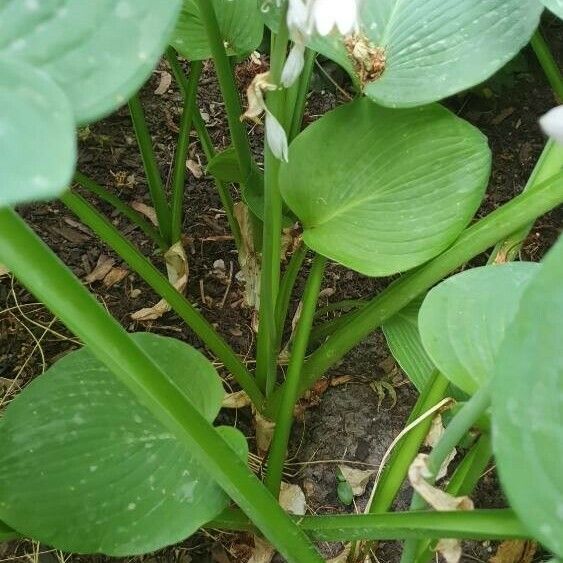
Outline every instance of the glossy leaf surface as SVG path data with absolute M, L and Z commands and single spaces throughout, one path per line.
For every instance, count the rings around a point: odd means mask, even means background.
M 386 276 L 407 270 L 419 265 L 440 253 L 455 239 L 471 219 L 482 199 L 490 171 L 490 152 L 485 137 L 475 128 L 438 105 L 402 110 L 389 110 L 364 98 L 332 111 L 310 126 L 294 140 L 290 147 L 289 163 L 283 163 L 280 172 L 280 187 L 286 203 L 303 224 L 305 243 L 316 251 L 368 276 Z
M 516 313 L 525 288 L 539 268 L 538 264 L 521 262 L 471 269 L 448 279 L 429 292 L 421 308 L 419 316 L 419 327 L 424 347 L 437 368 L 455 385 L 470 395 L 492 376 L 498 351 L 506 332 Z
M 0 425 L 0 518 L 20 533 L 64 550 L 85 553 L 101 552 L 114 556 L 149 552 L 184 539 L 223 510 L 228 504 L 228 498 L 188 449 L 173 436 L 86 348 L 67 355 L 34 381 L 10 404 Z M 133 337 L 210 422 L 219 411 L 224 392 L 218 376 L 210 362 L 194 349 L 179 341 L 142 332 Z M 245 456 L 245 439 L 237 430 L 227 428 L 220 431 L 238 453 Z
M 563 476 L 561 468 L 563 457 L 563 337 L 562 321 L 563 317 L 563 238 L 548 255 L 540 270 L 525 289 L 519 309 L 510 326 L 500 349 L 493 382 L 492 397 L 493 444 L 500 478 L 511 505 L 534 536 L 559 557 L 563 557 Z

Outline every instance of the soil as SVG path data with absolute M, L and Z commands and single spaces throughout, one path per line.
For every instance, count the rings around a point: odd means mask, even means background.
M 329 375 L 345 383 L 329 388 L 318 397 L 318 403 L 307 409 L 301 422 L 295 425 L 288 467 L 294 482 L 301 484 L 307 495 L 307 504 L 314 514 L 350 511 L 337 498 L 336 463 L 346 463 L 361 468 L 376 468 L 392 440 L 402 429 L 417 396 L 414 389 L 394 362 L 379 330 L 348 355 Z M 555 105 L 554 97 L 533 54 L 528 48 L 513 63 L 488 83 L 446 101 L 448 106 L 487 134 L 494 155 L 491 182 L 479 214 L 480 218 L 521 192 L 545 142 L 536 118 Z M 204 175 L 197 178 L 189 171 L 186 185 L 184 232 L 189 255 L 190 278 L 186 294 L 243 358 L 252 358 L 255 340 L 251 312 L 241 305 L 243 288 L 236 279 L 238 259 L 213 182 Z M 0 406 L 3 407 L 34 377 L 79 344 L 56 318 L 9 276 L 0 279 Z M 130 121 L 125 108 L 80 133 L 79 169 L 129 203 L 138 201 L 151 205 Z M 29 224 L 82 280 L 92 270 L 102 254 L 115 260 L 114 267 L 127 267 L 58 201 L 22 208 L 20 211 Z M 130 331 L 144 330 L 175 337 L 200 348 L 201 344 L 173 312 L 148 325 L 132 322 L 131 312 L 155 304 L 159 299 L 134 272 L 109 288 L 100 282 L 90 284 L 90 288 L 107 308 Z M 181 97 L 174 84 L 164 94 L 155 93 L 166 68 L 163 62 L 140 94 L 164 179 L 170 180 L 176 135 L 181 112 Z M 251 539 L 203 533 L 153 556 L 127 558 L 123 562 L 245 561 L 244 543 Z M 321 305 L 344 299 L 365 298 L 384 288 L 390 280 L 365 278 L 332 263 L 327 269 Z M 202 87 L 197 98 L 216 148 L 228 147 L 228 131 L 225 128 L 224 110 L 212 69 L 208 64 L 202 79 Z M 63 555 L 46 547 L 23 541 L 0 546 L 0 561 L 55 561 L 101 563 L 112 559 L 100 556 Z M 522 250 L 522 259 L 539 261 L 556 239 L 562 219 L 556 210 L 537 221 Z M 318 72 L 308 101 L 307 123 L 344 101 L 345 81 L 337 88 Z M 140 231 L 103 203 L 84 195 L 112 219 L 114 224 L 163 269 L 163 258 Z M 505 504 L 493 470 L 485 476 L 474 495 L 476 507 L 499 507 Z M 465 543 L 463 561 L 487 561 L 494 550 L 489 543 Z M 400 545 L 392 542 L 379 544 L 378 558 L 383 563 L 399 561 Z M 561 26 L 547 21 L 546 30 L 554 53 L 563 54 Z M 242 90 L 260 67 L 248 62 L 238 65 L 237 74 Z M 189 154 L 198 177 L 198 165 L 206 166 L 203 153 L 194 135 Z M 236 423 L 252 442 L 251 415 L 244 409 L 237 412 Z M 382 403 L 371 383 L 383 380 L 391 384 L 396 394 L 396 400 L 388 393 Z M 259 127 L 250 131 L 257 155 L 263 142 Z M 396 506 L 401 509 L 408 507 L 409 491 L 405 487 Z M 342 546 L 321 546 L 327 557 L 336 555 Z M 233 423 L 232 413 L 223 413 L 219 422 Z M 360 510 L 367 500 L 363 496 L 355 500 Z M 296 297 L 305 279 L 299 279 Z M 482 264 L 487 257 L 480 257 L 474 263 Z

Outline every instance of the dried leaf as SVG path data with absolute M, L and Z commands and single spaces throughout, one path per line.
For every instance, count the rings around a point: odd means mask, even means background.
M 158 226 L 158 221 L 155 209 L 139 201 L 134 201 L 131 205 L 132 208 L 139 213 L 145 216 L 154 226 Z
M 118 267 L 113 267 L 103 279 L 103 284 L 106 288 L 110 288 L 119 283 L 128 275 L 128 270 L 124 268 Z
M 435 550 L 442 555 L 446 563 L 459 563 L 461 558 L 462 554 L 461 542 L 456 539 L 441 539 L 437 544 Z
M 260 285 L 261 267 L 259 254 L 254 247 L 254 241 L 252 221 L 248 207 L 243 202 L 239 202 L 234 205 L 234 214 L 240 227 L 241 233 L 241 247 L 239 250 L 239 264 L 241 269 L 236 278 L 244 283 L 244 294 L 245 304 L 257 311 L 259 309 L 260 297 Z
M 490 559 L 490 563 L 532 563 L 537 549 L 537 543 L 530 540 L 509 540 L 501 543 L 495 555 Z
M 166 71 L 160 71 L 160 81 L 158 86 L 153 93 L 157 95 L 162 95 L 167 92 L 170 87 L 172 82 L 172 78 L 171 74 Z
M 86 283 L 91 283 L 103 280 L 113 267 L 115 260 L 101 253 L 98 259 L 96 265 L 92 271 L 84 278 Z
M 468 496 L 455 497 L 430 484 L 427 480 L 431 475 L 427 465 L 428 455 L 419 453 L 409 468 L 408 474 L 411 485 L 424 499 L 430 506 L 439 511 L 473 510 L 474 506 L 472 501 Z
M 0 264 L 0 278 L 8 274 L 9 274 L 10 270 L 5 266 L 2 264 Z
M 200 179 L 203 175 L 203 171 L 202 167 L 200 163 L 196 161 L 191 159 L 187 159 L 186 164 L 187 169 L 189 170 L 196 179 Z
M 354 496 L 359 496 L 363 494 L 370 479 L 375 474 L 375 470 L 362 470 L 344 465 L 337 465 L 343 476 L 349 484 L 351 486 Z
M 164 254 L 169 282 L 182 294 L 187 286 L 189 271 L 187 259 L 183 246 L 180 240 Z M 170 305 L 163 299 L 152 307 L 139 310 L 131 315 L 132 319 L 138 321 L 145 321 L 156 320 L 171 309 Z
M 302 516 L 306 514 L 306 501 L 305 496 L 302 490 L 298 485 L 282 482 L 281 485 L 279 497 L 279 503 L 283 509 L 293 515 Z
M 275 549 L 265 540 L 257 536 L 254 536 L 254 540 L 255 546 L 251 556 L 248 563 L 270 563 L 275 555 Z
M 223 400 L 222 404 L 222 408 L 235 409 L 246 407 L 252 405 L 251 401 L 246 392 L 241 390 L 237 392 L 226 394 Z
M 431 427 L 428 434 L 425 439 L 424 445 L 433 448 L 437 445 L 445 431 L 441 416 L 439 413 L 432 421 Z M 449 465 L 457 455 L 457 450 L 454 448 L 444 461 L 436 478 L 437 481 L 443 478 L 447 475 Z
M 258 453 L 261 457 L 265 455 L 269 449 L 272 439 L 275 427 L 275 422 L 267 419 L 260 415 L 257 411 L 255 414 L 256 434 L 256 442 Z

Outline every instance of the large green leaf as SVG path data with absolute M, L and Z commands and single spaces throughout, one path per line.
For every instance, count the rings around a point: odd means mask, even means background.
M 423 298 L 417 298 L 381 326 L 387 342 L 393 356 L 419 392 L 423 391 L 436 368 L 423 347 L 418 326 L 418 315 Z
M 280 185 L 285 201 L 304 225 L 304 240 L 312 249 L 361 273 L 372 276 L 384 276 L 407 270 L 421 264 L 443 251 L 470 221 L 481 201 L 490 171 L 490 151 L 485 137 L 475 128 L 438 105 L 402 110 L 389 110 L 363 98 L 328 113 L 300 134 L 290 146 L 289 163 L 283 163 L 280 172 Z
M 361 16 L 361 32 L 367 41 L 360 50 L 373 49 L 373 58 L 365 57 L 367 68 L 376 76 L 371 65 L 384 55 L 385 63 L 383 72 L 378 78 L 362 77 L 357 63 L 350 55 L 354 48 L 354 42 L 345 42 L 336 35 L 325 37 L 312 36 L 309 46 L 332 59 L 347 70 L 367 95 L 381 104 L 392 107 L 409 107 L 433 102 L 473 86 L 487 79 L 518 53 L 529 41 L 538 24 L 543 7 L 537 0 L 363 0 Z M 268 24 L 276 30 L 280 15 L 279 10 L 272 6 L 265 15 Z M 546 0 L 546 4 L 557 12 L 556 5 L 561 4 L 561 0 Z
M 10 404 L 0 425 L 0 518 L 20 533 L 64 550 L 89 553 L 100 552 L 115 556 L 148 552 L 184 539 L 226 507 L 228 498 L 188 449 L 173 436 L 87 349 L 83 348 L 67 355 L 34 381 Z M 212 365 L 196 350 L 179 341 L 141 332 L 133 337 L 210 422 L 219 411 L 224 392 L 219 378 Z M 241 455 L 245 453 L 245 439 L 235 429 L 220 430 L 224 436 Z
M 0 187 L 0 207 L 36 200 L 50 199 L 59 195 L 65 189 L 72 176 L 76 154 L 76 146 L 72 110 L 65 95 L 51 79 L 41 71 L 16 61 L 0 59 L 0 158 L 1 180 Z
M 102 117 L 127 101 L 149 76 L 170 38 L 181 6 L 181 0 L 0 0 L 0 56 L 28 63 L 47 72 L 68 96 L 78 123 L 87 123 Z
M 513 319 L 525 288 L 539 268 L 538 264 L 521 262 L 472 269 L 449 278 L 429 292 L 421 308 L 419 316 L 419 327 L 423 344 L 430 357 L 439 370 L 455 385 L 470 395 L 490 378 L 494 370 L 497 354 L 508 326 Z
M 561 468 L 563 457 L 563 287 L 563 238 L 547 256 L 540 270 L 525 289 L 518 312 L 508 330 L 499 352 L 493 383 L 493 445 L 501 481 L 511 504 L 523 522 L 537 538 L 559 557 L 563 557 L 563 473 Z
M 4 523 L 5 522 L 0 521 L 0 542 L 2 542 L 17 538 L 19 537 L 19 534 L 12 529 Z
M 259 9 L 255 0 L 212 0 L 216 12 L 221 34 L 228 52 L 232 55 L 250 52 L 257 48 L 261 43 L 263 34 L 263 25 Z M 205 27 L 200 17 L 197 0 L 184 0 L 180 17 L 173 35 L 171 43 L 180 54 L 190 60 L 202 60 L 211 58 L 212 54 Z
M 542 0 L 543 3 L 546 7 L 560 18 L 563 19 L 563 0 Z

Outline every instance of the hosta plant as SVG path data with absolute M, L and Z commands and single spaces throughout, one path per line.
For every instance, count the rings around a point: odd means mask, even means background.
M 478 221 L 473 220 L 488 188 L 492 156 L 484 134 L 441 104 L 441 100 L 485 81 L 531 41 L 557 97 L 563 97 L 563 80 L 537 28 L 545 6 L 537 0 L 346 0 L 99 0 L 0 0 L 0 261 L 82 341 L 84 346 L 58 360 L 15 398 L 0 417 L 0 540 L 25 536 L 67 551 L 118 556 L 146 553 L 185 539 L 201 527 L 250 531 L 271 543 L 289 562 L 323 561 L 314 541 L 346 541 L 350 561 L 366 561 L 373 540 L 405 539 L 403 562 L 427 561 L 432 540 L 451 538 L 438 544 L 452 562 L 460 556 L 452 539 L 536 538 L 557 557 L 563 557 L 563 484 L 558 465 L 563 454 L 561 342 L 563 243 L 558 243 L 540 264 L 513 262 L 534 220 L 563 202 L 563 149 L 549 140 L 523 193 Z M 406 432 L 381 470 L 364 514 L 291 517 L 278 502 L 295 404 L 341 357 L 381 326 L 393 353 L 420 393 Z M 206 355 L 177 340 L 143 332 L 128 334 L 24 223 L 14 206 L 57 197 L 161 296 L 232 376 L 256 414 L 257 427 L 274 429 L 263 453 L 265 474 L 256 476 L 247 464 L 248 442 L 237 429 L 213 426 L 225 393 L 221 379 Z M 258 319 L 255 363 L 244 362 L 183 293 L 187 271 L 182 243 L 187 159 L 191 129 L 197 132 L 227 216 Z M 117 196 L 76 169 L 76 129 L 99 119 L 128 104 L 158 225 L 154 226 Z M 161 177 L 138 91 L 163 54 L 182 92 L 184 104 L 170 185 Z M 335 320 L 313 327 L 324 270 L 329 260 L 368 277 L 396 277 L 382 292 L 352 306 Z M 355 97 L 305 127 L 302 120 L 316 54 L 332 59 L 348 73 Z M 204 59 L 213 62 L 225 106 L 231 146 L 217 154 L 195 100 Z M 510 509 L 455 511 L 447 499 L 470 494 L 493 455 Z M 76 186 L 107 202 L 141 229 L 167 261 L 168 278 L 80 194 Z M 269 70 L 253 78 L 244 111 L 232 66 L 263 44 L 270 37 Z M 435 413 L 448 393 L 458 399 L 444 434 L 428 457 L 417 455 Z M 290 348 L 280 356 L 291 296 L 307 255 L 312 259 Z M 479 435 L 451 477 L 446 493 L 432 486 L 446 457 L 475 428 Z M 411 512 L 388 512 L 407 474 L 415 490 Z M 282 229 L 296 223 L 303 232 L 288 263 L 282 268 Z M 251 150 L 245 119 L 264 124 L 264 152 L 258 158 Z M 489 265 L 448 276 L 491 248 Z M 228 184 L 237 184 L 243 201 L 235 205 Z M 561 1 L 546 0 L 546 7 L 561 16 Z M 290 358 L 282 378 L 281 357 Z

